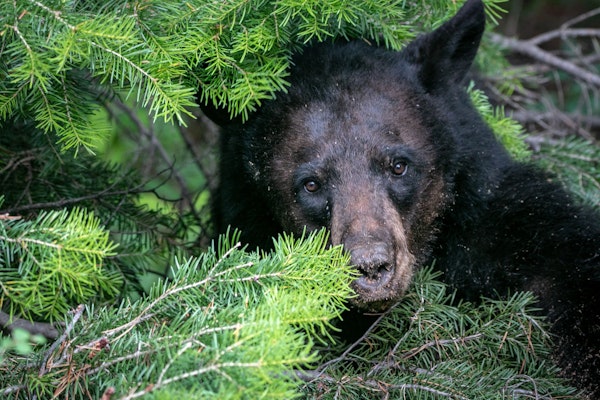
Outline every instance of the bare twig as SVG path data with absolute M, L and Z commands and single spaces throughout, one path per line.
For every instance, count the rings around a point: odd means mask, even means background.
M 87 195 L 74 198 L 67 198 L 51 202 L 27 204 L 26 205 L 18 206 L 0 210 L 0 214 L 17 214 L 29 211 L 43 209 L 54 209 L 72 205 L 91 200 L 107 197 L 122 196 L 145 192 L 149 191 L 142 189 L 143 184 L 130 189 L 117 191 L 111 191 L 112 186 L 101 191 Z
M 567 29 L 571 26 L 575 25 L 597 15 L 600 15 L 600 6 L 599 8 L 593 9 L 570 20 L 562 24 L 562 25 L 560 29 L 563 30 Z
M 536 46 L 554 39 L 559 38 L 563 39 L 567 38 L 580 37 L 596 37 L 600 38 L 600 29 L 584 28 L 580 29 L 560 29 L 547 32 L 544 33 L 527 40 L 527 42 L 536 45 Z
M 535 42 L 525 41 L 507 37 L 497 34 L 490 34 L 491 41 L 502 47 L 526 56 L 528 56 L 538 61 L 568 73 L 573 76 L 592 85 L 600 88 L 600 76 L 592 72 L 586 70 L 578 66 L 574 63 L 556 56 L 538 47 Z
M 468 336 L 450 339 L 445 339 L 435 340 L 425 343 L 417 348 L 411 349 L 407 351 L 400 355 L 401 358 L 405 359 L 413 357 L 419 353 L 431 347 L 434 347 L 450 345 L 460 344 L 471 341 L 480 339 L 484 336 L 481 332 Z
M 351 345 L 338 357 L 322 364 L 318 367 L 316 371 L 322 373 L 330 366 L 346 359 L 349 354 L 362 342 L 368 337 L 368 336 L 388 314 L 392 311 L 395 306 L 393 306 L 380 315 L 373 323 L 364 333 L 362 336 Z
M 202 224 L 202 219 L 195 207 L 194 197 L 185 180 L 181 174 L 174 168 L 175 162 L 171 157 L 157 136 L 155 131 L 142 122 L 132 108 L 126 106 L 120 99 L 117 98 L 112 100 L 112 104 L 127 114 L 128 118 L 136 125 L 137 131 L 140 135 L 147 140 L 153 150 L 156 151 L 162 161 L 172 169 L 172 175 L 180 189 L 181 197 L 189 209 L 190 212 L 198 223 Z
M 73 317 L 71 321 L 67 325 L 63 333 L 50 347 L 46 352 L 42 361 L 40 369 L 39 376 L 45 375 L 48 371 L 47 365 L 49 360 L 53 353 L 67 338 L 77 322 L 80 318 L 85 310 L 85 306 L 81 304 L 75 309 Z

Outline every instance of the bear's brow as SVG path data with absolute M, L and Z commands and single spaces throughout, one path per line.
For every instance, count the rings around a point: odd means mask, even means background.
M 301 164 L 295 169 L 293 174 L 293 178 L 295 185 L 300 185 L 308 178 L 323 178 L 323 161 L 312 161 Z

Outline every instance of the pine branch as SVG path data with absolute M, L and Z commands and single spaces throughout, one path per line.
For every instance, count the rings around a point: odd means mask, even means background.
M 151 291 L 150 296 L 135 303 L 123 302 L 119 308 L 80 309 L 71 317 L 64 334 L 47 350 L 42 360 L 26 359 L 8 376 L 0 376 L 0 393 L 42 397 L 64 395 L 76 397 L 81 394 L 81 379 L 94 379 L 95 384 L 84 389 L 89 396 L 98 397 L 110 390 L 118 398 L 136 398 L 154 391 L 166 397 L 184 388 L 191 393 L 218 396 L 243 388 L 247 397 L 280 398 L 296 397 L 297 381 L 290 376 L 285 377 L 285 371 L 303 367 L 317 359 L 311 345 L 327 322 L 340 314 L 342 302 L 350 292 L 351 273 L 340 247 L 329 248 L 323 231 L 301 241 L 288 238 L 279 238 L 280 253 L 261 257 L 256 253 L 245 253 L 233 244 L 235 237 L 223 240 L 199 259 L 191 259 L 179 264 L 172 281 L 159 284 Z M 306 261 L 313 264 L 309 274 L 302 270 Z M 288 311 L 291 304 L 303 306 L 290 315 Z M 153 368 L 145 367 L 143 360 L 151 360 Z M 120 376 L 119 385 L 114 385 L 113 376 Z M 313 297 L 321 298 L 320 302 L 311 301 Z
M 274 4 L 257 1 L 238 0 L 225 3 L 197 0 L 184 3 L 150 4 L 143 7 L 129 6 L 123 1 L 112 1 L 108 4 L 94 4 L 52 3 L 41 0 L 16 0 L 0 5 L 1 24 L 11 34 L 3 35 L 0 68 L 11 75 L 11 80 L 0 82 L 0 117 L 5 118 L 15 112 L 24 115 L 34 115 L 39 127 L 46 132 L 56 132 L 66 148 L 83 146 L 90 150 L 95 147 L 100 133 L 88 121 L 99 106 L 91 91 L 77 86 L 82 80 L 70 75 L 68 71 L 88 71 L 101 82 L 116 90 L 125 89 L 158 118 L 183 124 L 193 105 L 198 87 L 202 88 L 201 99 L 229 109 L 231 114 L 245 117 L 263 101 L 286 87 L 285 79 L 291 51 L 310 40 L 331 37 L 366 37 L 394 48 L 400 48 L 405 41 L 415 35 L 410 25 L 401 21 L 417 17 L 406 15 L 414 11 L 399 0 L 353 3 L 337 0 L 310 3 L 287 0 Z M 439 4 L 445 16 L 456 10 L 456 5 Z M 431 23 L 438 14 L 430 14 L 419 21 Z
M 423 399 L 452 398 L 509 398 L 514 395 L 528 395 L 551 399 L 561 395 L 574 396 L 574 391 L 565 386 L 560 379 L 553 377 L 556 372 L 545 360 L 548 355 L 548 338 L 539 320 L 531 314 L 529 308 L 533 300 L 529 294 L 517 294 L 506 302 L 486 300 L 478 307 L 469 304 L 449 305 L 453 296 L 446 293 L 445 287 L 434 280 L 429 269 L 418 273 L 407 297 L 373 325 L 369 333 L 350 346 L 351 350 L 322 364 L 314 370 L 295 372 L 305 383 L 303 388 L 308 398 L 346 398 L 415 396 Z
M 521 125 L 511 118 L 505 116 L 503 107 L 492 107 L 486 95 L 480 90 L 475 89 L 472 81 L 468 89 L 474 105 L 488 125 L 491 127 L 499 141 L 505 146 L 515 159 L 520 160 L 526 160 L 530 158 L 531 154 L 524 140 L 525 136 L 525 131 Z
M 596 145 L 585 140 L 576 138 L 567 138 L 552 142 L 545 142 L 540 143 L 540 152 L 537 158 L 539 164 L 559 179 L 568 189 L 572 193 L 583 203 L 596 208 L 600 207 L 600 162 L 600 148 Z
M 110 271 L 103 270 L 103 259 L 112 254 L 115 246 L 108 240 L 108 232 L 101 227 L 98 219 L 82 210 L 75 209 L 71 212 L 42 212 L 35 221 L 17 220 L 4 220 L 0 225 L 0 246 L 3 252 L 0 260 L 5 267 L 0 273 L 0 284 L 2 288 L 0 303 L 10 310 L 10 315 L 22 315 L 31 320 L 34 316 L 43 320 L 55 320 L 68 310 L 70 301 L 76 300 L 88 301 L 96 296 L 109 298 L 117 293 L 122 281 Z

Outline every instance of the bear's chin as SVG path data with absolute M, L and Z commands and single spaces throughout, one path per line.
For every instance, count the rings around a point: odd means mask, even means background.
M 371 301 L 365 301 L 359 297 L 355 297 L 350 299 L 349 300 L 350 305 L 358 311 L 362 313 L 371 313 L 378 314 L 383 313 L 387 311 L 399 301 L 401 297 L 392 299 Z
M 348 300 L 350 305 L 362 312 L 375 313 L 379 313 L 387 311 L 403 297 L 404 290 L 390 290 L 390 287 L 383 286 L 369 290 L 363 290 L 355 281 L 352 285 L 352 287 L 356 295 Z

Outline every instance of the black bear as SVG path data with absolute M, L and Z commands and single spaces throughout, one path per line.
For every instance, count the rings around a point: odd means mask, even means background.
M 398 53 L 359 41 L 313 44 L 294 57 L 289 77 L 290 87 L 253 113 L 247 122 L 219 120 L 218 110 L 206 110 L 224 126 L 221 160 L 221 182 L 214 213 L 217 229 L 224 231 L 229 224 L 241 229 L 244 242 L 263 247 L 271 246 L 272 237 L 283 231 L 298 233 L 327 226 L 333 244 L 343 244 L 361 275 L 354 283 L 356 308 L 381 311 L 402 297 L 416 268 L 434 261 L 462 298 L 475 299 L 521 289 L 534 292 L 552 324 L 552 332 L 557 335 L 555 357 L 574 383 L 600 396 L 600 216 L 576 204 L 561 187 L 534 167 L 513 161 L 471 104 L 464 84 L 484 30 L 485 14 L 481 0 L 469 0 L 452 19 L 433 32 L 417 38 Z

